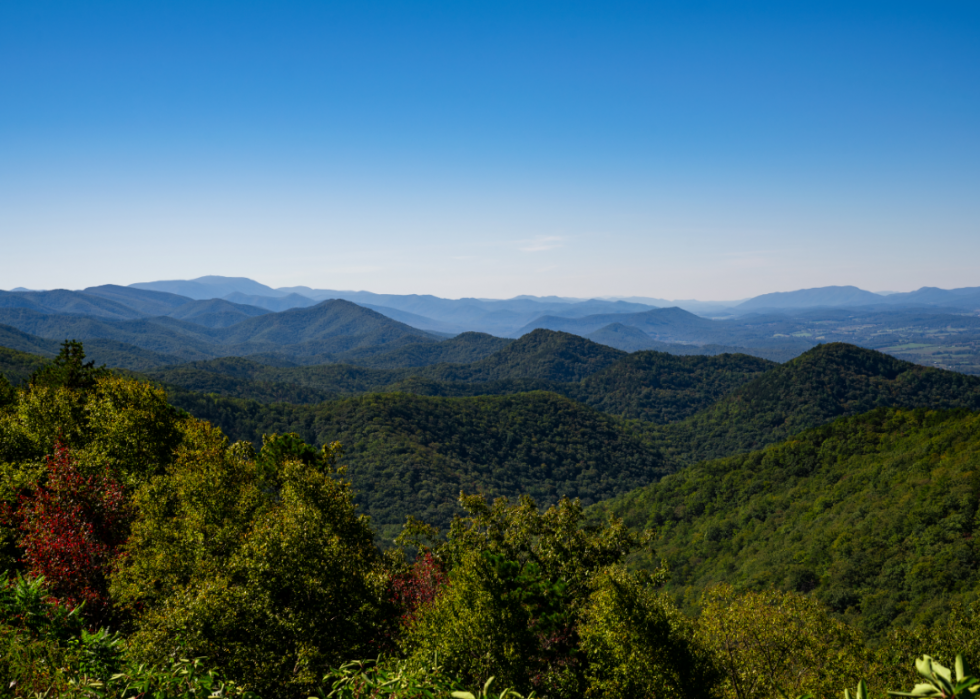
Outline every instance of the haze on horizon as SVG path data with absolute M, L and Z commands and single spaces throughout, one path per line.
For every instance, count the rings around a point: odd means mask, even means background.
M 249 2 L 139 4 L 110 1 L 5 3 L 0 8 L 0 288 L 70 288 L 216 275 L 249 277 L 271 285 L 501 299 L 521 295 L 730 300 L 776 291 L 849 284 L 873 291 L 980 286 L 980 5 L 975 2 L 649 3 Z

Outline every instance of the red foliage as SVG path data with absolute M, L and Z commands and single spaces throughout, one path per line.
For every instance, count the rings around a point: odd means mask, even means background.
M 93 622 L 105 622 L 110 612 L 107 585 L 107 575 L 120 545 L 125 541 L 129 520 L 129 510 L 121 485 L 107 473 L 88 476 L 82 474 L 67 448 L 57 441 L 53 454 L 47 458 L 48 475 L 46 484 L 20 500 L 17 513 L 23 533 L 21 545 L 24 550 L 24 561 L 33 575 L 45 577 L 52 595 L 72 606 L 85 602 L 83 613 Z
M 425 552 L 417 560 L 408 573 L 393 577 L 391 584 L 392 600 L 401 611 L 401 620 L 405 625 L 413 622 L 420 607 L 432 602 L 438 595 L 442 587 L 448 583 L 448 578 L 440 561 L 429 552 Z

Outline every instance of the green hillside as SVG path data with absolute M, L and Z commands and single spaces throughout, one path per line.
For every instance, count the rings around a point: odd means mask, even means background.
M 842 416 L 859 414 L 879 407 L 980 408 L 980 378 L 912 364 L 878 352 L 842 343 L 830 343 L 813 348 L 800 356 L 753 379 L 698 414 L 664 429 L 663 434 L 674 455 L 686 463 L 744 452 L 783 440 L 794 434 Z
M 308 307 L 250 317 L 228 327 L 209 327 L 167 316 L 126 320 L 80 315 L 60 315 L 25 307 L 0 307 L 0 322 L 26 333 L 60 343 L 65 339 L 76 339 L 91 343 L 95 341 L 110 341 L 132 345 L 159 355 L 173 356 L 179 361 L 196 361 L 222 356 L 241 356 L 266 353 L 274 363 L 309 364 L 337 361 L 333 356 L 358 349 L 383 348 L 387 351 L 410 345 L 437 341 L 433 336 L 346 301 L 334 300 Z M 92 296 L 98 303 L 111 304 L 115 301 Z
M 222 396 L 269 402 L 311 403 L 380 390 L 404 377 L 405 371 L 386 371 L 356 367 L 344 364 L 332 364 L 298 367 L 277 367 L 260 363 L 249 358 L 229 357 L 183 364 L 145 373 L 154 381 L 192 391 L 217 394 Z
M 353 350 L 338 357 L 339 361 L 361 366 L 380 369 L 395 369 L 426 366 L 443 363 L 469 363 L 481 360 L 510 344 L 512 340 L 476 332 L 464 332 L 452 338 L 439 342 L 413 343 L 394 350 L 369 348 L 360 350 Z
M 602 371 L 585 378 L 570 394 L 587 404 L 601 411 L 629 418 L 664 424 L 687 417 L 711 405 L 725 394 L 752 379 L 777 366 L 772 362 L 740 354 L 713 356 L 679 356 L 652 351 L 630 354 Z
M 744 355 L 680 356 L 650 351 L 628 355 L 571 334 L 538 329 L 518 340 L 504 342 L 504 347 L 487 358 L 467 364 L 440 364 L 409 369 L 370 369 L 341 364 L 301 367 L 271 367 L 248 359 L 230 358 L 185 364 L 147 373 L 155 381 L 195 391 L 263 401 L 312 402 L 371 392 L 401 392 L 432 396 L 453 397 L 508 394 L 547 389 L 617 416 L 661 423 L 682 419 L 710 405 L 721 396 L 776 365 L 770 362 Z M 422 345 L 434 349 L 459 340 L 462 346 L 477 344 L 483 351 L 488 336 Z M 419 346 L 403 348 L 415 351 Z
M 877 409 L 864 415 L 841 419 L 764 450 L 690 466 L 656 483 L 593 508 L 595 518 L 614 512 L 636 528 L 651 527 L 657 530 L 652 553 L 637 562 L 648 567 L 666 558 L 672 573 L 668 588 L 690 608 L 705 587 L 721 580 L 742 588 L 775 587 L 813 592 L 831 608 L 858 621 L 868 633 L 893 624 L 928 621 L 954 600 L 973 602 L 976 594 L 980 553 L 976 548 L 980 490 L 980 414 L 963 411 Z
M 0 375 L 12 384 L 17 385 L 22 383 L 36 370 L 49 361 L 37 355 L 21 352 L 0 346 Z
M 463 366 L 445 366 L 431 367 L 419 372 L 419 376 L 444 381 L 459 381 L 474 382 L 529 378 L 560 382 L 573 382 L 600 371 L 624 357 L 626 353 L 571 334 L 544 330 L 534 330 L 509 344 L 485 359 Z
M 559 496 L 579 497 L 586 505 L 648 483 L 664 474 L 668 467 L 659 454 L 619 421 L 566 398 L 541 391 L 510 396 L 447 399 L 399 394 L 377 394 L 329 402 L 314 406 L 271 405 L 175 391 L 170 402 L 221 427 L 231 439 L 261 440 L 261 434 L 296 432 L 307 442 L 319 444 L 339 441 L 344 445 L 350 476 L 364 508 L 383 535 L 394 535 L 410 514 L 445 528 L 455 511 L 460 490 L 512 497 L 528 493 L 541 503 L 553 503 Z

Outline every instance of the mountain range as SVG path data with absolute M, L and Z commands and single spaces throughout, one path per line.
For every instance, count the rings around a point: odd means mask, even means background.
M 741 303 L 722 317 L 704 317 L 678 307 L 659 307 L 623 300 L 518 297 L 509 300 L 443 299 L 431 296 L 337 292 L 299 287 L 273 289 L 249 279 L 211 276 L 189 281 L 154 282 L 129 286 L 107 285 L 78 290 L 0 292 L 0 325 L 7 326 L 12 349 L 52 354 L 48 340 L 83 339 L 96 360 L 136 370 L 239 355 L 272 365 L 306 365 L 340 362 L 396 369 L 399 361 L 386 358 L 389 352 L 408 345 L 432 345 L 467 332 L 517 338 L 539 328 L 569 332 L 627 352 L 654 350 L 680 354 L 742 353 L 785 362 L 819 343 L 841 341 L 876 349 L 922 364 L 980 374 L 980 317 L 970 310 L 978 294 L 975 288 L 951 290 L 924 289 L 906 294 L 873 294 L 854 287 L 832 287 L 764 295 Z

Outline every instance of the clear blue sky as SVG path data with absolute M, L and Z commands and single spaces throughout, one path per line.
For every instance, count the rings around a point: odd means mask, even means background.
M 131 2 L 8 0 L 0 12 L 0 287 L 54 288 L 219 274 L 251 277 L 268 284 L 462 296 L 504 297 L 520 294 L 726 299 L 827 284 L 854 284 L 873 290 L 980 285 L 980 1 L 875 2 L 401 2 Z

